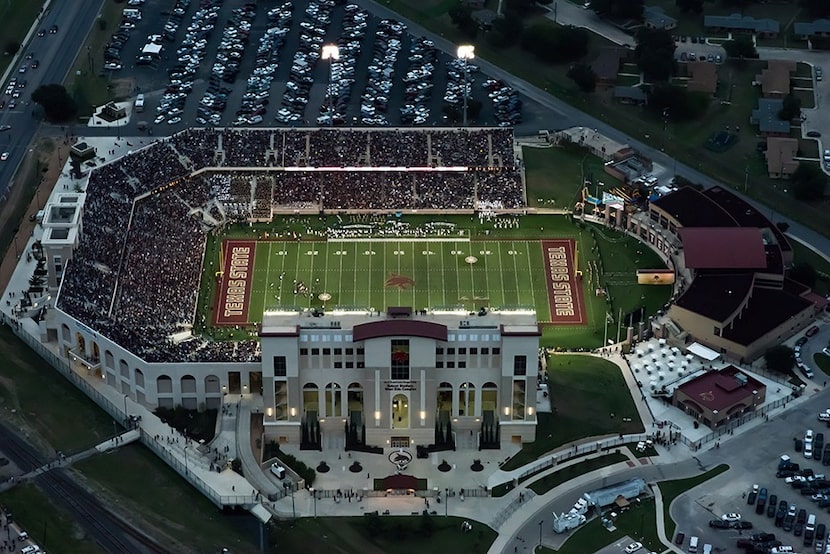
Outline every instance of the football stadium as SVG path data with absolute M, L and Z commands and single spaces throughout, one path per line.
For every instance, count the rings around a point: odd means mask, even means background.
M 637 267 L 664 268 L 658 255 L 622 233 L 576 220 L 569 214 L 528 214 L 522 164 L 510 129 L 502 128 L 457 129 L 189 129 L 92 170 L 84 193 L 62 199 L 61 218 L 78 224 L 78 232 L 49 235 L 44 242 L 57 252 L 61 237 L 74 242 L 59 261 L 65 265 L 57 301 L 58 330 L 66 355 L 129 397 L 149 407 L 218 407 L 226 394 L 261 394 L 267 436 L 312 447 L 349 445 L 434 444 L 447 437 L 451 426 L 488 447 L 533 440 L 539 340 L 564 346 L 596 347 L 657 309 L 669 297 L 665 287 L 635 287 Z M 74 204 L 83 215 L 67 213 Z

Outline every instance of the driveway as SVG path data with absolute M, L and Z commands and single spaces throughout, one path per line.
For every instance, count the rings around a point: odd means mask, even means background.
M 599 18 L 593 10 L 587 9 L 566 0 L 554 0 L 552 4 L 545 6 L 548 11 L 546 17 L 562 25 L 570 25 L 587 29 L 621 46 L 632 48 L 636 47 L 636 42 L 631 35 Z

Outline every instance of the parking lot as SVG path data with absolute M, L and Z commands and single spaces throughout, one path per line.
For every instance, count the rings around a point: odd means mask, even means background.
M 798 537 L 794 533 L 798 513 L 803 509 L 805 516 L 816 514 L 816 526 L 823 524 L 830 529 L 829 501 L 820 506 L 819 496 L 813 501 L 812 494 L 821 494 L 816 488 L 807 495 L 802 494 L 803 488 L 794 488 L 785 482 L 785 477 L 776 477 L 780 455 L 787 454 L 803 469 L 808 468 L 817 474 L 830 473 L 830 466 L 824 466 L 821 459 L 805 459 L 803 452 L 796 453 L 794 447 L 796 437 L 803 438 L 807 429 L 824 433 L 830 440 L 830 429 L 816 418 L 819 413 L 830 407 L 822 394 L 811 399 L 762 424 L 760 428 L 725 441 L 720 448 L 709 452 L 730 465 L 731 469 L 708 482 L 679 497 L 671 506 L 671 515 L 678 524 L 677 531 L 685 534 L 683 549 L 687 552 L 690 536 L 699 536 L 701 545 L 709 543 L 725 552 L 738 552 L 737 540 L 762 532 L 774 533 L 783 544 L 796 547 L 795 552 L 815 552 L 815 541 L 808 547 L 804 547 L 804 531 Z M 790 505 L 796 505 L 792 531 L 786 531 L 775 524 L 775 512 L 770 516 L 766 506 L 762 514 L 756 514 L 756 506 L 747 504 L 755 484 L 767 490 L 769 502 L 774 494 L 776 503 L 786 502 L 788 512 Z M 741 513 L 741 519 L 752 523 L 752 530 L 718 529 L 710 527 L 709 522 L 728 513 Z
M 682 61 L 707 61 L 720 64 L 726 59 L 726 53 L 722 46 L 715 44 L 709 44 L 707 37 L 697 36 L 686 36 L 684 35 L 675 37 L 676 50 L 675 51 L 675 59 Z
M 295 5 L 290 1 L 268 9 L 242 0 L 220 2 L 216 0 L 178 0 L 172 7 L 161 0 L 133 0 L 119 29 L 115 31 L 105 50 L 105 74 L 111 79 L 132 79 L 133 90 L 145 94 L 145 108 L 137 117 L 146 126 L 164 126 L 164 134 L 188 125 L 359 125 L 364 126 L 453 124 L 462 121 L 465 92 L 472 125 L 516 125 L 522 122 L 522 99 L 511 88 L 480 73 L 474 59 L 462 60 L 438 50 L 430 40 L 410 35 L 402 22 L 378 19 L 357 5 L 320 0 Z M 473 117 L 479 102 L 481 107 L 477 117 Z

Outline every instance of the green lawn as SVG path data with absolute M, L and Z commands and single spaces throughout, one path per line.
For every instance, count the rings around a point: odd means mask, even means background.
M 817 280 L 813 289 L 816 293 L 824 296 L 830 293 L 830 263 L 826 259 L 797 241 L 791 239 L 790 243 L 793 249 L 794 263 L 806 263 L 811 265 L 817 271 Z
M 560 485 L 570 480 L 586 473 L 624 461 L 628 459 L 625 455 L 617 452 L 594 458 L 589 458 L 576 464 L 564 468 L 548 475 L 531 483 L 527 486 L 537 494 L 543 494 Z
M 5 45 L 11 42 L 21 43 L 42 8 L 44 2 L 36 0 L 29 0 L 23 1 L 17 0 L 13 2 L 9 1 L 0 4 L 0 34 L 3 38 L 3 54 L 0 58 L 0 73 L 5 72 L 13 56 L 5 52 Z
M 814 356 L 814 362 L 825 374 L 830 375 L 830 357 L 822 353 L 816 353 Z
M 524 445 L 521 451 L 501 467 L 505 470 L 512 470 L 535 460 L 556 448 L 572 441 L 587 437 L 623 433 L 640 433 L 644 430 L 626 384 L 618 366 L 604 359 L 591 356 L 571 355 L 551 355 L 548 365 L 550 397 L 555 413 L 539 412 L 535 442 Z M 631 422 L 624 422 L 622 418 L 631 418 Z
M 14 514 L 14 519 L 43 550 L 60 554 L 95 554 L 105 552 L 91 539 L 86 537 L 84 531 L 75 523 L 73 515 L 50 500 L 34 484 L 24 484 L 0 494 L 0 504 Z
M 0 326 L 0 349 L 3 353 L 4 363 L 0 364 L 0 404 L 16 413 L 8 415 L 17 425 L 31 430 L 48 444 L 39 443 L 44 451 L 54 454 L 53 449 L 58 449 L 68 453 L 89 448 L 114 433 L 113 421 L 90 400 L 37 355 L 5 326 Z
M 596 517 L 572 533 L 560 549 L 555 551 L 547 548 L 542 548 L 539 552 L 554 554 L 586 554 L 595 552 L 627 535 L 633 539 L 643 544 L 645 548 L 644 552 L 653 551 L 660 551 L 664 548 L 657 535 L 655 505 L 653 498 L 648 498 L 639 503 L 632 503 L 629 509 L 622 511 L 614 522 L 616 529 L 610 532 L 602 526 L 600 518 Z
M 523 154 L 526 168 L 527 197 L 530 206 L 564 209 L 572 209 L 577 201 L 581 201 L 581 195 L 583 178 L 602 181 L 608 190 L 623 183 L 604 172 L 604 161 L 578 145 L 566 144 L 562 146 L 546 148 L 538 148 L 524 147 Z
M 666 536 L 671 539 L 674 535 L 676 524 L 670 516 L 669 511 L 671 503 L 680 495 L 689 490 L 711 479 L 729 469 L 728 465 L 722 464 L 714 468 L 703 474 L 691 478 L 659 482 L 659 487 L 662 494 L 663 500 L 664 520 L 666 528 Z
M 367 515 L 363 517 L 318 518 L 306 518 L 291 522 L 285 521 L 277 523 L 272 530 L 272 544 L 278 552 L 301 552 L 305 554 L 385 554 L 392 552 L 403 554 L 422 554 L 426 552 L 452 552 L 470 554 L 481 554 L 486 553 L 498 534 L 485 525 L 465 518 L 434 516 L 403 517 Z M 472 532 L 461 532 L 462 521 L 470 521 L 473 527 Z M 438 505 L 435 511 L 441 511 Z
M 200 552 L 214 552 L 223 546 L 228 547 L 234 552 L 256 552 L 257 529 L 250 518 L 245 518 L 245 522 L 223 514 L 207 499 L 152 453 L 140 445 L 132 444 L 106 455 L 97 456 L 76 464 L 75 468 L 105 496 L 114 496 L 125 513 L 138 513 L 148 524 L 185 545 Z

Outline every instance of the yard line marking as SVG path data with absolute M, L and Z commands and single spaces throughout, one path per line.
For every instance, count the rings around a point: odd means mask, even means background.
M 514 275 L 516 278 L 514 282 L 516 286 L 516 300 L 514 305 L 518 306 L 520 304 L 519 300 L 520 300 L 518 292 L 519 287 L 518 284 L 518 269 L 516 259 L 516 245 L 515 241 L 511 242 L 514 251 L 514 255 L 512 256 L 513 260 L 514 270 Z
M 416 268 L 415 259 L 416 243 L 409 243 L 412 248 L 412 257 L 411 255 L 412 262 L 412 266 L 411 270 L 412 276 L 414 279 Z M 416 306 L 416 289 L 417 284 L 411 287 L 412 295 L 412 300 L 411 305 L 413 309 L 417 309 Z
M 329 258 L 331 254 L 330 249 L 330 244 L 327 240 L 324 244 L 325 244 L 325 256 L 324 273 L 322 281 L 322 288 L 316 292 L 319 294 L 323 292 L 328 292 L 327 284 L 328 274 L 328 264 Z
M 530 249 L 531 245 L 529 242 L 525 244 L 526 250 L 527 269 L 528 275 L 530 279 L 530 285 L 529 283 L 531 293 L 532 305 L 534 310 L 536 309 L 536 305 L 535 290 L 533 279 L 534 274 L 532 270 L 532 265 L 530 257 Z
M 498 246 L 499 268 L 500 291 L 502 296 L 501 300 L 502 306 L 507 305 L 506 300 L 506 296 L 504 288 L 504 265 L 502 259 L 502 244 L 497 242 Z
M 484 272 L 485 280 L 485 289 L 484 294 L 488 299 L 486 302 L 491 306 L 491 299 L 489 280 L 489 267 L 487 261 L 489 257 L 485 254 L 483 257 Z M 483 250 L 487 253 L 488 247 L 487 242 L 485 241 Z
M 443 285 L 445 282 L 445 278 L 444 271 L 445 267 L 444 254 L 444 249 L 440 247 L 441 257 L 441 281 L 442 285 L 441 290 L 442 306 L 446 306 L 446 289 Z
M 454 303 L 456 304 L 459 302 L 461 293 L 460 276 L 460 269 L 458 266 L 458 258 L 459 260 L 458 251 L 458 241 L 455 244 L 455 250 L 456 254 L 454 255 L 455 267 L 455 273 L 456 277 L 457 285 L 456 295 L 457 297 Z

